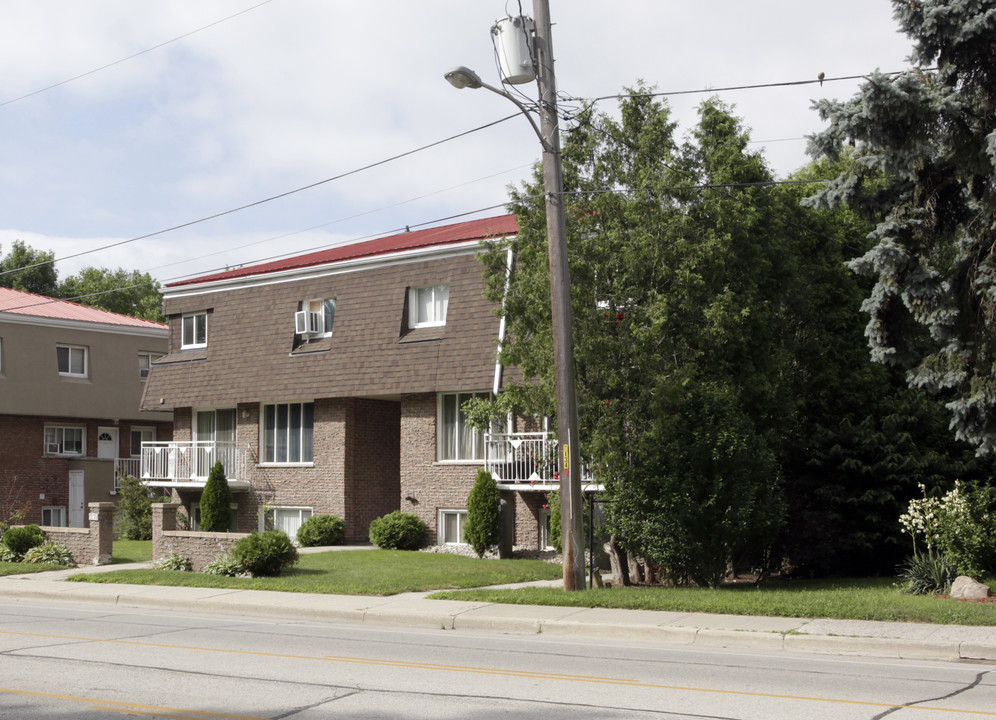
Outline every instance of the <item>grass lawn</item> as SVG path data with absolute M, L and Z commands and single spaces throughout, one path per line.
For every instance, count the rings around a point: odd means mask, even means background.
M 112 564 L 124 563 L 143 562 L 152 560 L 152 540 L 145 541 L 117 539 L 113 542 L 112 553 Z
M 9 562 L 0 562 L 0 576 L 15 575 L 43 572 L 50 570 L 64 569 L 64 566 L 47 564 L 15 563 Z
M 996 626 L 996 604 L 969 603 L 927 596 L 916 596 L 902 593 L 896 588 L 892 579 L 836 579 L 812 581 L 774 581 L 760 586 L 732 585 L 717 589 L 697 588 L 654 588 L 636 587 L 596 589 L 573 593 L 551 588 L 526 588 L 510 590 L 490 590 L 484 589 L 433 593 L 432 598 L 520 604 L 618 608 L 745 615 L 921 622 L 928 623 Z M 996 588 L 996 578 L 989 578 L 986 584 Z
M 402 592 L 474 587 L 557 578 L 563 576 L 561 567 L 538 560 L 483 560 L 455 555 L 383 550 L 353 550 L 301 555 L 297 565 L 275 578 L 234 578 L 197 573 L 151 570 L 121 570 L 104 573 L 72 576 L 70 580 L 92 582 L 250 589 L 336 594 L 388 595 Z

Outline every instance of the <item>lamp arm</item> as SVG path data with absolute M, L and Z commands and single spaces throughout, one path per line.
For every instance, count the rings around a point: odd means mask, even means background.
M 552 152 L 552 147 L 548 142 L 544 136 L 525 105 L 511 94 L 503 90 L 488 84 L 482 81 L 480 86 L 509 100 L 516 105 L 529 122 L 532 128 L 540 141 L 545 152 Z

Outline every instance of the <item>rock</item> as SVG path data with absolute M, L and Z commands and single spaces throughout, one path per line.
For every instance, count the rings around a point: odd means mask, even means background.
M 971 578 L 966 576 L 959 576 L 953 581 L 950 593 L 950 597 L 954 599 L 965 600 L 984 600 L 990 596 L 991 591 L 988 586 L 978 582 Z

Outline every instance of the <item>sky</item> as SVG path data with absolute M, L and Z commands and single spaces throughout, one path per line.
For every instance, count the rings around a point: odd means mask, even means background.
M 448 222 L 503 213 L 509 187 L 526 181 L 542 149 L 521 115 L 479 130 L 518 111 L 509 101 L 483 90 L 453 89 L 442 75 L 457 64 L 473 68 L 488 84 L 499 84 L 490 29 L 501 16 L 533 13 L 530 0 L 211 0 L 0 0 L 0 255 L 18 238 L 35 249 L 55 252 L 60 280 L 88 266 L 146 271 L 163 284 L 225 268 Z M 661 92 L 708 91 L 667 97 L 682 136 L 694 126 L 696 106 L 713 94 L 732 105 L 778 178 L 807 163 L 805 136 L 825 128 L 811 105 L 816 98 L 848 99 L 860 81 L 837 78 L 908 68 L 909 40 L 899 32 L 887 0 L 695 0 L 550 0 L 557 87 L 563 97 L 593 98 L 616 94 L 642 81 Z M 717 92 L 718 88 L 815 80 L 823 72 L 825 83 Z M 612 114 L 617 105 L 603 99 L 597 107 Z M 535 98 L 536 84 L 516 87 Z

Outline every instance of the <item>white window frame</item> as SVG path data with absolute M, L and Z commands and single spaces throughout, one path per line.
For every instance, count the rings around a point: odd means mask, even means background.
M 207 347 L 207 311 L 200 311 L 200 312 L 184 314 L 181 319 L 181 349 L 195 349 Z M 187 334 L 188 323 L 191 328 L 191 342 L 187 342 Z M 203 335 L 203 340 L 197 339 Z
M 139 377 L 143 382 L 147 379 L 150 372 L 152 363 L 164 355 L 160 353 L 143 352 L 139 354 Z
M 465 508 L 442 508 L 437 511 L 437 545 L 466 545 L 464 538 L 465 527 L 468 513 Z M 456 517 L 457 527 L 457 540 L 448 539 L 446 531 L 446 520 L 448 516 Z
M 259 530 L 262 531 L 275 529 L 279 529 L 277 522 L 277 515 L 285 513 L 290 514 L 297 514 L 298 527 L 315 514 L 313 507 L 307 506 L 266 506 L 262 508 L 259 517 Z M 293 534 L 287 533 L 291 540 L 296 543 L 296 530 Z
M 3 370 L 3 339 L 4 338 L 0 337 L 0 374 L 2 374 Z
M 449 284 L 440 284 L 435 286 L 413 287 L 409 288 L 409 327 L 413 329 L 423 327 L 436 327 L 445 325 L 448 310 L 449 292 Z M 427 297 L 428 301 L 426 307 L 431 310 L 425 317 L 420 319 L 420 309 L 422 305 L 422 299 Z
M 196 532 L 200 532 L 200 507 L 201 503 L 198 501 L 191 504 L 190 520 L 191 530 Z M 233 502 L 230 505 L 230 523 L 228 532 L 237 532 L 237 503 Z
M 57 344 L 57 366 L 59 375 L 63 377 L 80 378 L 84 378 L 88 377 L 88 348 L 84 346 L 61 344 Z M 73 357 L 82 357 L 82 371 L 73 371 L 74 365 Z M 62 367 L 60 350 L 65 350 L 67 365 L 64 371 Z
M 141 444 L 144 442 L 155 442 L 156 438 L 156 427 L 132 426 L 129 435 L 129 446 L 130 458 L 141 458 Z M 136 454 L 134 445 L 136 433 L 139 434 L 139 444 L 138 451 Z
M 42 509 L 42 526 L 57 527 L 66 527 L 66 510 L 65 506 L 44 506 Z M 45 513 L 49 513 L 50 520 L 54 514 L 60 522 L 45 522 Z
M 271 466 L 312 466 L 314 458 L 314 401 L 300 401 L 298 402 L 261 404 L 260 411 L 259 431 L 260 465 Z M 287 424 L 285 428 L 277 428 L 279 408 L 286 408 Z M 285 433 L 285 459 L 278 459 L 279 442 L 281 433 Z M 273 408 L 273 428 L 267 428 L 269 408 Z M 295 430 L 291 421 L 295 410 L 299 424 Z M 309 414 L 306 407 L 311 406 L 310 414 L 311 426 L 307 428 L 306 423 Z M 297 454 L 296 461 L 290 458 Z M 296 443 L 296 453 L 292 452 Z
M 85 456 L 87 444 L 86 427 L 77 425 L 64 425 L 46 424 L 43 429 L 44 455 Z M 80 451 L 65 451 L 65 435 L 67 430 L 71 430 L 74 434 L 79 431 L 80 439 Z M 49 446 L 57 446 L 55 451 Z
M 462 403 L 473 397 L 491 397 L 489 392 L 452 392 L 448 393 L 439 393 L 437 397 L 437 458 L 439 462 L 450 463 L 482 463 L 485 453 L 483 432 L 471 429 L 466 423 L 466 418 L 461 408 Z M 448 398 L 455 398 L 454 419 L 454 427 L 447 425 Z M 472 448 L 466 448 L 460 438 L 466 430 L 473 433 Z
M 327 298 L 314 299 L 302 302 L 302 311 L 318 314 L 319 318 L 319 326 L 321 330 L 317 332 L 308 332 L 303 334 L 310 339 L 332 337 L 337 304 L 336 298 L 332 297 Z

